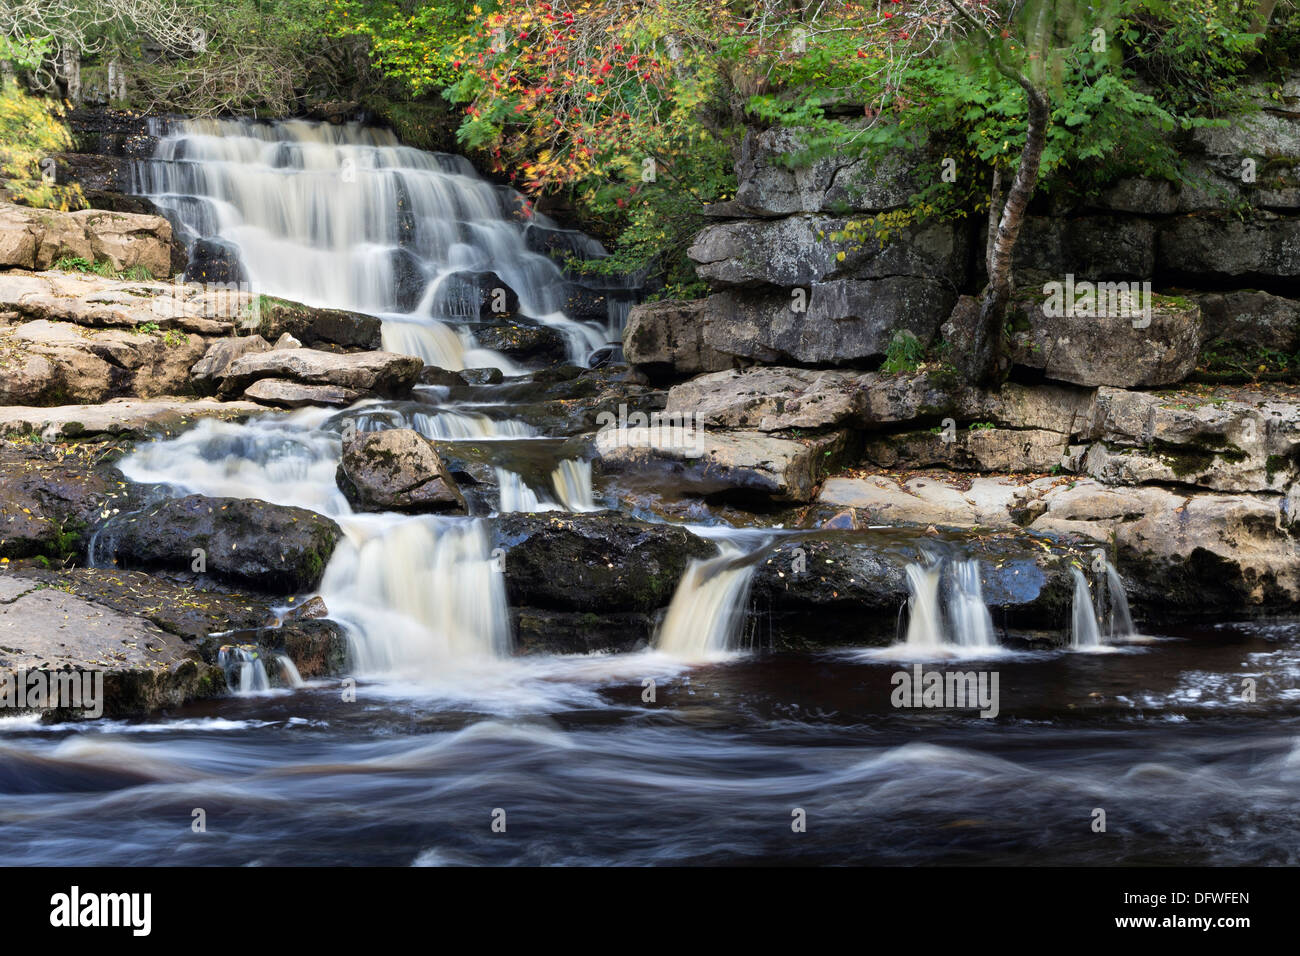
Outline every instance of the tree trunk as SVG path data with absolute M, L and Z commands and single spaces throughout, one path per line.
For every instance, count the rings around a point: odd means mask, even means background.
M 988 283 L 982 294 L 979 316 L 968 364 L 969 377 L 979 384 L 996 386 L 1005 379 L 1009 366 L 1004 347 L 1004 320 L 1011 292 L 1011 268 L 1013 254 L 1023 222 L 1026 208 L 1036 186 L 1050 118 L 1050 104 L 1045 94 L 1022 79 L 1021 83 L 1029 99 L 1029 108 L 1026 141 L 988 252 Z

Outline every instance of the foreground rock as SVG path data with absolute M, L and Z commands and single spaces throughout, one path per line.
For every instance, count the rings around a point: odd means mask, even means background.
M 127 567 L 159 567 L 185 572 L 203 572 L 269 592 L 302 592 L 316 587 L 342 531 L 334 521 L 305 509 L 271 504 L 257 499 L 222 498 L 193 495 L 153 505 L 115 520 L 104 532 L 118 564 Z
M 32 580 L 7 575 L 0 578 L 0 670 L 62 672 L 91 675 L 101 671 L 103 684 L 102 715 L 115 717 L 142 714 L 226 692 L 222 670 L 203 662 L 196 650 L 176 636 L 139 617 L 128 615 Z M 102 716 L 91 710 L 55 712 L 59 719 Z
M 0 202 L 0 268 L 47 269 L 63 257 L 81 258 L 91 264 L 105 260 L 116 271 L 140 268 L 155 276 L 167 276 L 170 270 L 172 233 L 170 224 L 162 217 L 90 209 L 73 212 L 34 209 Z
M 230 363 L 221 374 L 220 392 L 224 395 L 238 394 L 257 380 L 266 378 L 281 379 L 304 385 L 333 386 L 367 394 L 394 395 L 407 391 L 416 383 L 424 363 L 417 357 L 381 351 L 353 353 L 334 353 L 305 348 L 246 353 Z
M 345 445 L 336 478 L 338 485 L 355 509 L 369 511 L 437 512 L 442 511 L 465 513 L 466 501 L 432 443 L 422 435 L 412 429 L 386 429 L 378 432 L 364 433 Z

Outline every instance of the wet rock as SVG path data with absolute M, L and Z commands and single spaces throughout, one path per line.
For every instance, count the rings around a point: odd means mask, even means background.
M 334 353 L 305 348 L 287 350 L 275 350 L 246 354 L 233 361 L 223 373 L 220 389 L 223 395 L 241 392 L 255 381 L 264 378 L 286 379 L 303 385 L 329 385 L 363 392 L 390 395 L 405 392 L 414 384 L 424 364 L 419 358 L 382 351 L 354 353 Z
M 203 284 L 247 284 L 247 273 L 243 266 L 238 249 L 234 244 L 222 239 L 208 237 L 199 239 L 192 245 L 189 262 L 184 273 L 184 281 Z
M 1033 299 L 1015 303 L 1015 320 L 1023 330 L 1015 335 L 1012 360 L 1022 367 L 1041 370 L 1049 379 L 1089 386 L 1109 385 L 1122 388 L 1163 386 L 1183 381 L 1195 368 L 1202 341 L 1199 308 L 1193 303 L 1159 300 L 1153 304 L 1150 317 L 1064 315 L 1048 316 L 1043 303 Z
M 532 608 L 519 608 L 512 611 L 516 651 L 521 654 L 570 654 L 625 653 L 643 649 L 652 642 L 655 631 L 654 615 L 633 612 L 601 613 L 562 611 Z
M 504 380 L 504 376 L 500 369 L 494 368 L 478 368 L 461 370 L 458 374 L 467 384 L 475 386 L 500 384 Z
M 387 429 L 382 431 L 362 434 L 345 446 L 337 474 L 338 485 L 353 506 L 361 510 L 422 512 L 431 511 L 451 511 L 464 513 L 467 503 L 431 441 L 412 429 Z
M 40 445 L 6 443 L 0 446 L 0 556 L 13 559 L 40 555 L 58 563 L 80 555 L 92 528 L 115 510 L 131 508 L 132 494 L 118 471 L 101 461 L 111 450 L 86 446 L 66 455 L 54 448 Z
M 782 644 L 846 643 L 878 643 L 889 643 L 897 636 L 900 610 L 909 598 L 905 570 L 909 563 L 925 561 L 927 555 L 966 560 L 979 559 L 984 597 L 997 622 L 1003 626 L 1059 628 L 1068 619 L 1071 596 L 1069 565 L 1083 552 L 1019 533 L 992 536 L 983 540 L 894 531 L 824 532 L 781 541 L 757 565 L 751 591 L 755 609 L 766 616 L 774 637 Z
M 505 319 L 518 314 L 520 310 L 519 295 L 494 271 L 461 271 L 446 276 L 439 285 L 433 301 L 433 314 L 434 318 L 475 319 L 485 322 Z
M 268 341 L 275 341 L 275 348 L 297 347 L 282 345 L 280 341 L 286 335 L 300 344 L 315 349 L 376 350 L 381 348 L 382 322 L 377 317 L 349 311 L 316 307 L 268 296 L 260 296 L 256 303 L 256 314 L 252 320 L 258 332 Z
M 616 344 L 611 344 L 595 350 L 591 354 L 588 358 L 588 367 L 594 369 L 625 365 L 626 360 L 622 345 Z
M 155 567 L 186 571 L 200 571 L 270 592 L 301 592 L 316 587 L 342 531 L 334 521 L 305 509 L 271 504 L 257 499 L 223 498 L 191 495 L 150 506 L 133 515 L 127 515 L 112 528 L 114 558 L 124 567 Z
M 475 336 L 480 346 L 503 354 L 513 359 L 525 361 L 564 361 L 567 354 L 567 344 L 564 336 L 556 329 L 541 325 L 514 322 L 505 324 L 481 326 L 474 329 Z
M 623 612 L 647 613 L 668 605 L 690 558 L 715 554 L 715 546 L 677 526 L 639 522 L 611 512 L 578 515 L 558 514 L 504 514 L 493 520 L 493 547 L 503 548 L 508 597 L 512 607 L 594 613 Z
M 421 372 L 418 380 L 420 384 L 447 388 L 453 391 L 464 388 L 469 384 L 459 372 L 442 369 L 434 366 L 426 366 Z
M 346 407 L 366 396 L 364 392 L 333 385 L 317 385 L 303 384 L 281 379 L 265 378 L 257 380 L 242 392 L 245 398 L 261 404 L 284 408 L 298 408 L 313 405 L 336 407 Z

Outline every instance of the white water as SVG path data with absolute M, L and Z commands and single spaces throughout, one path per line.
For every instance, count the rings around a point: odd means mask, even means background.
M 519 369 L 499 355 L 478 348 L 468 330 L 456 331 L 450 326 L 478 319 L 477 302 L 466 304 L 462 285 L 448 279 L 458 273 L 493 272 L 518 295 L 522 313 L 539 323 L 558 328 L 567 338 L 570 360 L 583 364 L 588 353 L 609 341 L 606 329 L 572 321 L 564 315 L 565 280 L 557 264 L 527 246 L 524 226 L 508 216 L 509 196 L 478 176 L 464 157 L 430 153 L 400 145 L 390 132 L 353 125 L 292 121 L 269 123 L 234 119 L 170 122 L 164 128 L 153 157 L 133 164 L 134 191 L 149 196 L 173 221 L 183 239 L 216 238 L 235 245 L 253 290 L 315 305 L 359 311 L 384 317 L 384 345 L 449 369 L 491 365 L 513 374 Z M 537 225 L 554 227 L 545 217 L 534 215 Z
M 245 695 L 267 691 L 270 687 L 269 680 L 260 651 L 237 645 L 221 647 L 218 656 L 218 663 L 225 673 L 228 685 L 233 692 L 240 695 Z
M 1125 589 L 1116 568 L 1107 560 L 1103 579 L 1104 587 L 1099 589 L 1099 604 L 1102 609 L 1098 616 L 1108 641 L 1125 640 L 1136 636 Z
M 1072 568 L 1071 572 L 1074 582 L 1071 635 L 1071 648 L 1085 650 L 1099 648 L 1102 644 L 1098 623 L 1091 592 L 1086 577 L 1078 568 Z
M 276 658 L 284 676 L 286 682 L 290 687 L 297 688 L 304 686 L 304 682 L 295 664 L 287 655 L 279 654 Z
M 719 543 L 719 556 L 705 560 L 691 560 L 679 583 L 655 640 L 656 648 L 666 654 L 684 660 L 711 660 L 736 649 L 746 616 L 749 592 L 756 565 L 734 543 L 724 540 Z
M 560 502 L 569 512 L 587 512 L 600 510 L 594 499 L 591 461 L 585 460 L 566 459 L 559 462 L 551 476 L 552 483 Z
M 982 594 L 980 562 L 975 559 L 946 562 L 942 559 L 928 558 L 926 563 L 909 563 L 904 570 L 909 589 L 907 632 L 900 649 L 909 657 L 942 656 L 956 652 L 992 652 L 998 648 L 991 617 Z

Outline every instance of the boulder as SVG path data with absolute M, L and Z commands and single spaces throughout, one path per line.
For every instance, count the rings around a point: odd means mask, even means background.
M 286 379 L 300 384 L 336 386 L 361 392 L 388 395 L 399 394 L 408 390 L 415 384 L 423 367 L 423 361 L 416 357 L 381 351 L 353 353 L 337 353 L 302 348 L 247 353 L 234 360 L 225 370 L 221 377 L 220 392 L 227 395 L 240 392 L 260 378 Z
M 302 508 L 277 505 L 259 500 L 192 495 L 164 501 L 123 517 L 104 532 L 116 563 L 125 567 L 156 567 L 183 572 L 202 571 L 267 592 L 300 592 L 316 588 L 342 531 L 333 520 Z
M 1222 293 L 1208 293 L 1199 297 L 1203 326 L 1203 339 L 1208 343 L 1220 342 L 1243 347 L 1292 352 L 1300 350 L 1300 302 L 1252 289 Z
M 519 295 L 496 273 L 489 271 L 460 271 L 444 276 L 433 297 L 432 314 L 433 318 L 490 322 L 506 319 L 520 313 Z
M 1045 304 L 1034 297 L 1013 302 L 1014 317 L 1018 330 L 1013 339 L 1012 358 L 1018 366 L 1042 371 L 1049 379 L 1088 386 L 1108 385 L 1122 388 L 1163 386 L 1183 381 L 1195 368 L 1202 341 L 1199 308 L 1192 302 L 1155 298 L 1149 318 L 1114 315 L 1047 315 Z
M 953 285 L 938 279 L 896 276 L 869 280 L 840 279 L 812 285 L 810 290 L 795 289 L 788 293 L 757 293 L 738 290 L 716 293 L 705 300 L 699 332 L 704 353 L 737 359 L 764 364 L 817 365 L 846 365 L 882 359 L 892 338 L 902 330 L 913 334 L 923 345 L 929 343 L 957 300 Z
M 512 322 L 474 328 L 475 338 L 480 346 L 503 354 L 515 360 L 552 362 L 564 361 L 567 355 L 567 343 L 563 334 L 557 329 L 537 324 Z
M 259 296 L 255 320 L 257 332 L 269 342 L 274 341 L 276 349 L 282 347 L 278 341 L 287 334 L 306 347 L 330 349 L 335 347 L 347 350 L 372 350 L 381 348 L 382 321 L 374 316 L 342 310 L 316 307 L 268 296 Z
M 629 363 L 653 375 L 689 375 L 728 368 L 735 364 L 731 358 L 704 343 L 704 327 L 708 303 L 704 300 L 687 301 L 665 300 L 632 306 L 623 337 L 624 350 Z
M 464 513 L 467 503 L 432 442 L 412 429 L 387 429 L 382 431 L 361 434 L 345 446 L 337 474 L 337 483 L 351 504 L 359 510 L 420 512 L 449 511 Z
M 577 515 L 504 513 L 493 520 L 493 547 L 503 549 L 507 592 L 511 606 L 574 612 L 649 612 L 668 606 L 689 560 L 712 555 L 717 550 L 712 544 L 675 525 L 642 523 L 612 512 Z

